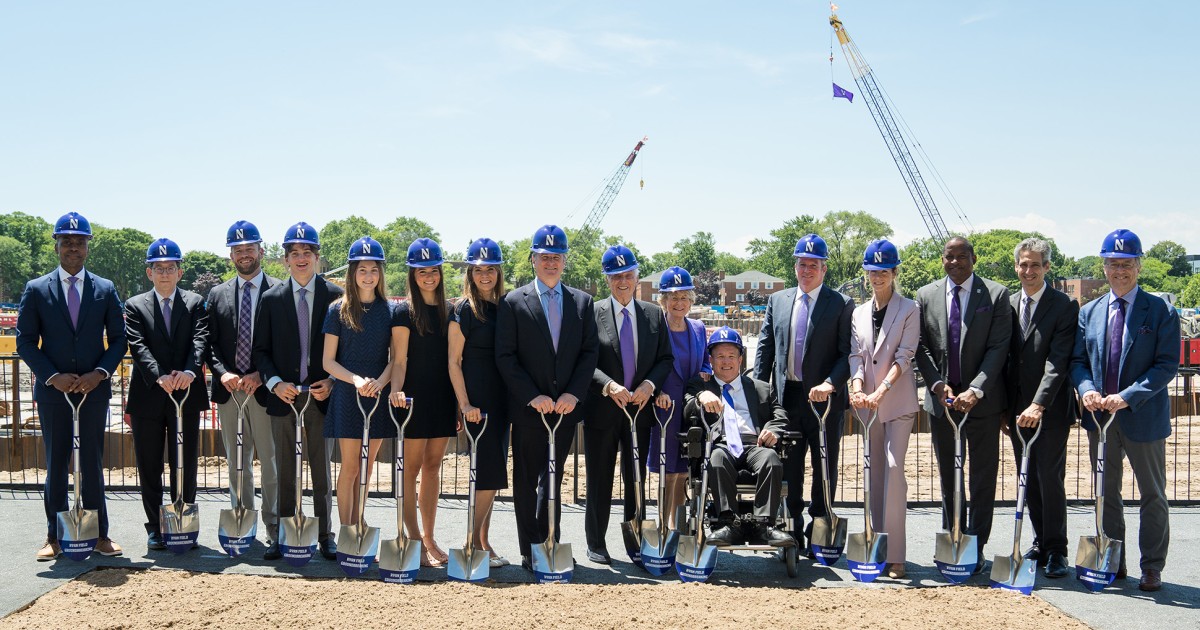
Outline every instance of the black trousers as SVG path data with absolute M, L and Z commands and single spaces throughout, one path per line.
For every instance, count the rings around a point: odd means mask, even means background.
M 539 418 L 532 422 L 526 417 L 517 416 L 512 425 L 513 487 L 514 512 L 516 517 L 520 552 L 522 556 L 530 557 L 532 545 L 546 542 L 549 525 L 547 504 L 549 499 L 550 479 L 547 473 L 549 453 L 548 447 L 549 435 Z M 569 418 L 563 420 L 555 435 L 556 469 L 553 481 L 556 494 L 559 498 L 554 516 L 556 525 L 556 540 L 561 539 L 561 488 L 568 452 L 575 435 L 577 422 L 572 422 Z M 554 419 L 546 418 L 553 424 Z
M 38 405 L 46 460 L 46 475 L 44 487 L 44 507 L 47 519 L 47 538 L 57 540 L 57 513 L 68 510 L 73 503 L 73 492 L 69 489 L 71 484 L 73 412 L 60 391 L 47 387 L 45 396 L 34 398 Z M 98 396 L 91 396 L 81 406 L 80 415 L 81 499 L 84 509 L 97 509 L 99 518 L 99 534 L 101 538 L 108 538 L 108 521 L 104 491 L 104 471 L 102 465 L 109 401 Z
M 978 547 L 981 553 L 989 538 L 992 526 L 999 458 L 999 429 L 1003 414 L 984 416 L 970 414 L 960 434 L 965 442 L 964 452 L 970 476 L 960 513 L 960 522 L 965 523 L 965 532 L 977 537 Z M 942 528 L 949 530 L 952 523 L 955 453 L 954 430 L 944 411 L 940 416 L 930 418 L 933 447 L 938 464 L 942 499 Z M 955 414 L 957 422 L 962 419 Z
M 747 469 L 756 475 L 756 487 L 753 511 L 753 516 L 760 521 L 764 520 L 772 524 L 779 509 L 782 490 L 783 464 L 777 452 L 772 448 L 748 445 L 739 457 L 735 457 L 725 445 L 714 447 L 709 459 L 711 494 L 721 516 L 737 515 L 736 486 L 738 470 Z M 754 436 L 743 436 L 743 444 L 754 444 Z
M 1030 521 L 1034 531 L 1034 545 L 1040 549 L 1044 558 L 1050 553 L 1068 554 L 1068 543 L 1066 521 L 1065 470 L 1066 448 L 1073 418 L 1043 416 L 1041 435 L 1032 447 L 1027 482 L 1026 500 Z M 1018 471 L 1023 453 L 1014 423 L 1010 436 L 1016 457 Z M 1028 428 L 1025 435 L 1031 435 L 1033 430 Z
M 641 514 L 635 515 L 635 489 L 633 464 L 632 441 L 627 419 L 622 416 L 619 423 L 596 427 L 594 423 L 584 423 L 584 445 L 587 472 L 585 524 L 586 541 L 590 550 L 606 550 L 605 538 L 611 514 L 612 495 L 617 452 L 621 455 L 621 473 L 623 481 L 624 521 L 644 517 L 645 509 L 644 504 Z M 638 463 L 641 473 L 641 486 L 636 489 L 645 498 L 646 459 L 649 450 L 652 410 L 647 408 L 637 417 L 637 437 Z
M 323 438 L 324 414 L 314 403 L 304 412 L 303 425 L 303 458 L 308 461 L 313 497 L 313 509 L 319 524 L 318 540 L 323 541 L 332 536 L 332 486 L 330 461 L 333 439 Z M 296 416 L 290 412 L 287 416 L 271 416 L 272 437 L 275 447 L 278 476 L 278 514 L 280 518 L 295 516 L 297 507 L 296 495 L 297 485 L 296 438 L 295 434 Z
M 797 527 L 803 520 L 804 503 L 801 490 L 804 484 L 807 455 L 812 467 L 809 510 L 810 520 L 803 530 L 804 539 L 811 538 L 812 519 L 827 516 L 820 454 L 819 423 L 808 402 L 808 392 L 812 386 L 796 382 L 788 382 L 785 386 L 784 405 L 789 421 L 789 430 L 803 432 L 802 443 L 791 452 L 784 465 L 784 477 L 790 487 L 787 502 L 788 508 Z M 826 423 L 827 457 L 830 474 L 829 487 L 831 495 L 836 493 L 843 413 L 830 413 Z M 799 530 L 792 534 L 802 543 Z M 823 405 L 817 404 L 818 410 L 823 410 Z
M 146 518 L 145 528 L 148 533 L 154 532 L 161 533 L 159 517 L 164 491 L 162 476 L 165 452 L 170 474 L 170 502 L 178 501 L 180 486 L 175 409 L 150 414 L 130 415 L 134 450 L 140 482 L 141 497 Z M 182 416 L 183 458 L 182 467 L 183 471 L 182 488 L 184 502 L 194 503 L 196 499 L 199 411 L 185 411 Z

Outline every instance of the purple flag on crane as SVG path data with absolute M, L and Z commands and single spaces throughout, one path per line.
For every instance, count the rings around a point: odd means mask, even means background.
M 847 90 L 839 86 L 835 83 L 833 83 L 833 98 L 844 98 L 853 103 L 854 93 Z

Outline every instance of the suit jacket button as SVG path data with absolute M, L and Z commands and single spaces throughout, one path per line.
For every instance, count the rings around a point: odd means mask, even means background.
M 877 364 L 878 363 L 877 360 L 873 360 L 872 362 L 873 364 Z

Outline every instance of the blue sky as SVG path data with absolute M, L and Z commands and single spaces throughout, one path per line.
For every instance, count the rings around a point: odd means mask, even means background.
M 603 226 L 651 253 L 699 230 L 713 231 L 721 249 L 741 254 L 746 243 L 800 213 L 866 209 L 890 222 L 900 242 L 924 235 L 923 225 L 860 97 L 852 104 L 830 98 L 828 3 L 806 2 L 401 2 L 7 3 L 0 7 L 0 134 L 0 212 L 20 210 L 52 219 L 71 209 L 109 226 L 131 225 L 189 248 L 222 251 L 224 231 L 236 218 L 254 220 L 272 241 L 299 219 L 317 225 L 354 213 L 381 224 L 400 214 L 422 218 L 440 232 L 447 248 L 462 250 L 471 238 L 517 239 L 549 221 L 578 227 L 591 204 L 586 197 L 645 134 L 649 141 Z M 1195 116 L 1198 6 L 1190 2 L 896 2 L 845 0 L 838 14 L 976 228 L 1042 229 L 1072 256 L 1094 253 L 1104 233 L 1118 226 L 1136 230 L 1147 245 L 1167 237 L 1200 252 L 1200 209 L 1194 193 L 1200 129 Z M 835 47 L 834 80 L 857 93 L 840 49 Z M 951 229 L 959 227 L 949 206 L 941 209 Z

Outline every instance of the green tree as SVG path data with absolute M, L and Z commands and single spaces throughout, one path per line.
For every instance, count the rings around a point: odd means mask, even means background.
M 180 283 L 183 287 L 201 294 L 207 297 L 207 291 L 201 293 L 195 288 L 198 278 L 205 275 L 212 275 L 219 279 L 228 272 L 235 271 L 228 257 L 222 257 L 214 253 L 201 250 L 194 250 L 184 254 L 182 263 L 183 275 Z
M 673 252 L 667 252 L 661 252 L 648 256 L 646 261 L 642 262 L 642 271 L 648 274 L 661 272 L 672 266 L 679 265 L 677 255 Z
M 222 283 L 221 277 L 211 272 L 203 272 L 190 283 L 190 290 L 206 298 L 211 290 L 218 285 Z
M 30 251 L 27 244 L 5 235 L 0 235 L 0 302 L 18 302 L 25 283 L 35 277 L 31 264 Z
M 1193 308 L 1200 307 L 1200 274 L 1195 274 L 1187 278 L 1186 285 L 1179 294 L 1179 305 L 1183 307 L 1191 307 Z
M 786 280 L 788 287 L 796 286 L 793 255 L 796 242 L 806 234 L 817 232 L 819 227 L 817 220 L 809 215 L 801 215 L 788 220 L 784 225 L 770 232 L 769 238 L 753 239 L 747 248 L 750 254 L 749 267 Z
M 940 239 L 929 237 L 914 241 L 900 250 L 901 261 L 898 279 L 901 291 L 906 296 L 913 297 L 919 288 L 944 276 L 945 274 L 941 261 L 944 244 Z
M 265 274 L 277 279 L 287 279 L 290 274 L 284 262 L 284 251 L 282 245 L 278 243 L 264 243 L 264 256 L 262 264 L 262 268 Z M 227 280 L 231 278 L 237 273 L 232 267 L 222 275 L 223 280 Z
M 384 248 L 389 262 L 389 269 L 387 273 L 387 291 L 390 296 L 406 295 L 407 287 L 407 249 L 416 238 L 431 238 L 443 247 L 443 252 L 447 251 L 446 243 L 443 243 L 439 233 L 426 222 L 412 217 L 400 216 L 390 222 L 381 230 L 376 238 Z M 444 275 L 450 275 L 450 268 L 446 266 L 443 270 Z
M 744 259 L 728 252 L 718 252 L 716 261 L 715 270 L 719 272 L 724 272 L 727 276 L 739 274 L 745 271 L 749 268 L 748 262 Z
M 370 236 L 380 241 L 388 253 L 392 252 L 380 238 L 380 231 L 376 226 L 366 219 L 356 215 L 352 215 L 345 218 L 331 220 L 320 229 L 319 234 L 321 245 L 321 253 L 326 262 L 329 269 L 336 269 L 344 264 L 351 244 L 363 236 Z
M 1170 264 L 1160 259 L 1148 257 L 1142 258 L 1141 270 L 1138 279 L 1139 288 L 1152 292 L 1170 292 L 1166 285 L 1171 269 Z
M 1167 263 L 1170 267 L 1169 275 L 1179 277 L 1189 276 L 1191 272 L 1190 265 L 1186 259 L 1187 252 L 1184 246 L 1169 240 L 1165 240 L 1157 243 L 1146 251 L 1146 256 Z
M 713 271 L 704 271 L 693 275 L 693 285 L 695 286 L 696 298 L 696 303 L 702 305 L 715 305 L 720 303 L 720 294 L 721 284 L 717 272 Z
M 1097 255 L 1089 255 L 1078 259 L 1074 264 L 1075 276 L 1090 279 L 1101 279 L 1105 278 L 1103 271 L 1103 260 Z M 1069 278 L 1074 276 L 1065 276 Z
M 690 237 L 679 240 L 673 245 L 677 256 L 677 264 L 692 273 L 696 273 L 715 269 L 717 262 L 717 255 L 714 236 L 711 232 L 698 231 Z
M 144 261 L 148 246 L 154 239 L 150 234 L 133 228 L 109 228 L 92 223 L 93 238 L 90 243 L 90 254 L 85 266 L 92 272 L 113 282 L 122 300 L 149 289 L 150 283 L 146 276 Z
M 826 241 L 829 251 L 827 263 L 828 267 L 826 282 L 830 287 L 838 287 L 848 280 L 855 279 L 862 275 L 862 256 L 867 246 L 871 241 L 892 236 L 892 228 L 885 222 L 864 211 L 851 212 L 847 211 L 837 211 L 829 213 L 821 220 L 817 231 Z
M 19 212 L 5 214 L 0 214 L 0 235 L 12 238 L 26 247 L 27 261 L 34 277 L 48 273 L 58 265 L 57 257 L 53 250 L 53 225 L 42 218 Z

